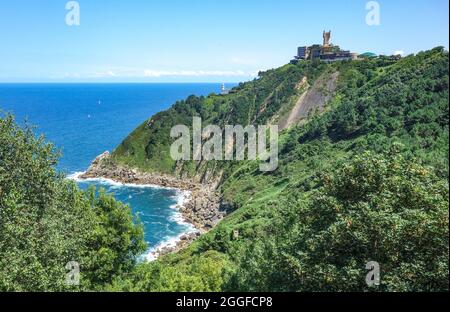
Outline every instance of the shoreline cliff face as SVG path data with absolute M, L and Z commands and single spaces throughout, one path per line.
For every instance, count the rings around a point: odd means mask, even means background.
M 107 178 L 122 183 L 126 183 L 142 185 L 154 185 L 163 187 L 174 188 L 190 192 L 189 199 L 182 208 L 180 206 L 180 211 L 187 222 L 191 223 L 201 232 L 206 232 L 215 226 L 227 213 L 226 205 L 223 204 L 216 189 L 216 185 L 212 183 L 202 183 L 196 182 L 189 178 L 185 178 L 181 179 L 166 175 L 140 172 L 140 171 L 115 164 L 111 161 L 109 152 L 105 152 L 97 157 L 86 172 L 80 176 L 81 179 L 102 178 Z
M 186 247 L 201 234 L 206 233 L 220 222 L 227 213 L 227 206 L 222 201 L 217 191 L 215 183 L 201 183 L 189 178 L 178 178 L 161 174 L 146 173 L 120 165 L 114 163 L 109 152 L 105 152 L 96 158 L 86 172 L 79 176 L 80 179 L 106 178 L 117 182 L 126 184 L 149 185 L 153 185 L 162 187 L 173 188 L 184 191 L 189 191 L 189 195 L 185 203 L 177 207 L 181 213 L 185 222 L 192 224 L 199 231 L 196 233 L 189 233 L 181 236 L 179 241 L 175 247 L 164 247 L 154 253 L 159 256 L 168 253 L 180 250 Z
M 329 64 L 305 62 L 262 73 L 258 79 L 237 86 L 230 95 L 201 97 L 192 96 L 173 105 L 169 110 L 156 114 L 137 128 L 109 155 L 100 158 L 87 175 L 102 176 L 133 183 L 142 182 L 196 190 L 182 214 L 188 219 L 200 218 L 197 226 L 206 226 L 206 221 L 217 225 L 214 229 L 200 236 L 193 245 L 187 236 L 180 245 L 184 251 L 159 258 L 157 263 L 142 265 L 119 289 L 128 290 L 131 284 L 136 291 L 225 291 L 366 291 L 364 267 L 369 259 L 382 260 L 386 282 L 378 291 L 405 291 L 448 290 L 448 53 L 441 47 L 396 61 L 385 57 Z M 191 125 L 192 116 L 201 116 L 205 125 L 239 125 L 276 123 L 287 128 L 280 133 L 279 166 L 275 172 L 259 172 L 259 162 L 176 162 L 170 155 L 170 131 L 173 125 Z M 220 187 L 220 197 L 211 201 L 220 207 L 222 199 L 233 205 L 233 214 L 216 223 L 199 215 L 209 215 L 209 210 L 196 206 L 196 197 L 205 202 L 201 192 L 217 194 L 213 179 Z M 183 178 L 149 174 L 144 177 L 138 172 L 156 172 Z M 123 169 L 117 164 L 140 170 Z

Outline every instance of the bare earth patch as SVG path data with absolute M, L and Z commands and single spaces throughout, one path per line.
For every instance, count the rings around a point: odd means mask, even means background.
M 305 122 L 305 121 L 311 113 L 315 112 L 319 113 L 323 112 L 326 104 L 332 98 L 337 86 L 337 80 L 339 76 L 339 72 L 335 72 L 330 75 L 328 74 L 323 75 L 317 79 L 313 86 L 310 87 L 306 92 L 302 93 L 300 97 L 287 117 L 282 119 L 279 124 L 280 131 L 281 130 L 285 129 L 297 124 Z

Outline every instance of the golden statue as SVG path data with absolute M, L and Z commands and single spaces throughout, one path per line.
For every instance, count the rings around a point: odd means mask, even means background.
M 331 31 L 327 32 L 324 31 L 323 34 L 323 46 L 326 47 L 330 46 Z

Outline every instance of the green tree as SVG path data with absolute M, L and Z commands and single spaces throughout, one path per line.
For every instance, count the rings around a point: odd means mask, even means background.
M 86 193 L 79 190 L 73 182 L 67 180 L 54 169 L 58 156 L 52 144 L 46 143 L 43 137 L 35 137 L 30 127 L 19 128 L 14 122 L 13 117 L 9 115 L 0 120 L 0 291 L 56 291 L 87 290 L 102 287 L 116 276 L 132 269 L 136 257 L 144 248 L 142 229 L 140 225 L 133 225 L 129 208 L 102 193 L 97 198 L 92 190 Z M 66 264 L 70 261 L 76 261 L 80 264 L 81 280 L 80 286 L 71 286 L 66 283 Z
M 322 186 L 313 192 L 307 205 L 297 204 L 287 216 L 285 210 L 278 220 L 278 227 L 283 226 L 289 230 L 279 233 L 274 238 L 254 244 L 246 256 L 239 271 L 231 279 L 231 286 L 246 290 L 339 291 L 352 291 L 371 290 L 365 283 L 365 263 L 376 260 L 381 266 L 381 285 L 372 289 L 380 291 L 439 291 L 448 290 L 449 237 L 448 228 L 448 182 L 437 177 L 431 169 L 407 160 L 394 149 L 391 153 L 384 155 L 365 153 L 339 168 L 323 174 L 319 182 Z

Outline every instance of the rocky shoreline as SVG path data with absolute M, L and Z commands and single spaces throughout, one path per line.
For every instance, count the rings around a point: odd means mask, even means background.
M 111 160 L 109 152 L 105 152 L 97 157 L 86 172 L 79 176 L 80 179 L 106 178 L 117 182 L 126 184 L 149 185 L 153 185 L 162 187 L 173 188 L 189 192 L 189 196 L 183 205 L 178 205 L 177 207 L 181 213 L 185 222 L 192 224 L 199 231 L 182 235 L 175 246 L 168 246 L 160 248 L 153 253 L 155 258 L 161 255 L 177 251 L 185 248 L 202 234 L 210 230 L 225 216 L 227 212 L 218 195 L 214 184 L 207 184 L 195 182 L 191 179 L 181 179 L 166 175 L 140 172 L 137 170 L 114 164 Z

